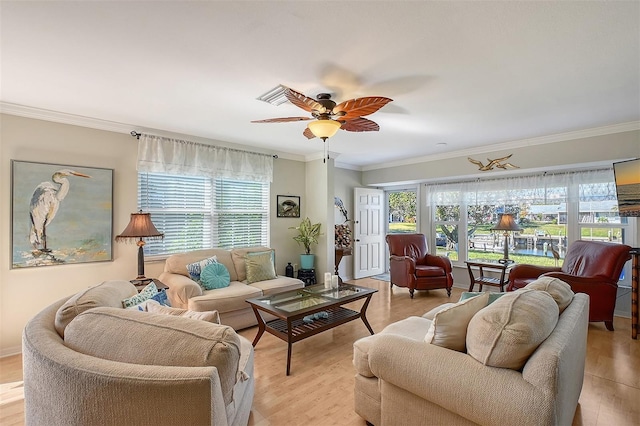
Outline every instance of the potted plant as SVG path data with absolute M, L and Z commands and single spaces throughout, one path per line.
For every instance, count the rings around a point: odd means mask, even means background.
M 321 223 L 312 224 L 309 218 L 307 217 L 296 227 L 292 227 L 288 228 L 298 230 L 298 234 L 292 238 L 299 244 L 303 245 L 305 249 L 305 254 L 300 254 L 300 269 L 314 269 L 314 256 L 311 252 L 311 244 L 318 244 L 318 238 L 321 234 L 320 231 Z

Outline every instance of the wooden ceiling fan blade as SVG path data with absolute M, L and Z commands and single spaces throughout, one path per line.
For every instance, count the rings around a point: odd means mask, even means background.
M 309 112 L 318 111 L 316 112 L 323 113 L 327 110 L 319 103 L 315 100 L 306 96 L 305 95 L 290 88 L 286 88 L 285 95 L 290 102 L 295 105 Z
M 337 105 L 333 109 L 333 113 L 337 114 L 344 111 L 346 114 L 341 117 L 346 120 L 347 120 L 368 115 L 374 113 L 393 100 L 385 97 L 364 97 L 362 98 L 358 98 L 345 101 Z
M 315 136 L 307 126 L 303 132 L 303 134 L 307 139 L 311 139 L 315 138 Z
M 375 131 L 379 131 L 379 125 L 371 120 L 364 118 L 359 117 L 346 121 L 343 125 L 342 123 L 341 129 L 348 131 L 355 132 Z
M 280 118 L 274 118 L 270 119 L 258 120 L 251 121 L 251 123 L 268 123 L 287 122 L 304 121 L 313 120 L 313 118 L 311 117 L 284 117 Z

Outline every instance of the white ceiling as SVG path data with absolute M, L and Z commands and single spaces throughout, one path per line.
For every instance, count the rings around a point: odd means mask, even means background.
M 251 124 L 251 120 L 308 114 L 289 103 L 277 107 L 255 99 L 280 83 L 312 96 L 329 91 L 337 101 L 360 96 L 387 96 L 395 101 L 369 117 L 380 125 L 380 132 L 352 133 L 341 131 L 328 141 L 339 163 L 368 168 L 393 161 L 471 150 L 486 146 L 640 120 L 640 1 L 532 1 L 528 2 L 326 1 L 213 1 L 207 2 L 1 1 L 1 99 L 4 112 L 19 105 L 131 125 L 131 130 L 157 130 L 252 146 L 263 152 L 277 152 L 310 158 L 323 152 L 322 141 L 301 136 L 306 123 Z

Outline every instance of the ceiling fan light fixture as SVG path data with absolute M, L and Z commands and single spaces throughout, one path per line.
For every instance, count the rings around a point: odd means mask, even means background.
M 309 122 L 308 127 L 309 129 L 315 136 L 324 140 L 333 136 L 341 127 L 341 123 L 337 121 L 329 119 L 320 119 L 318 120 Z

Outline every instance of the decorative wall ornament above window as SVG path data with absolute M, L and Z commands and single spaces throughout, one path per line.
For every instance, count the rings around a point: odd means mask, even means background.
M 491 159 L 487 158 L 488 163 L 485 165 L 480 161 L 468 157 L 468 161 L 478 166 L 480 171 L 487 171 L 492 170 L 496 167 L 504 170 L 511 169 L 519 168 L 520 167 L 504 161 L 509 159 L 513 154 L 510 154 L 507 156 L 495 159 Z

